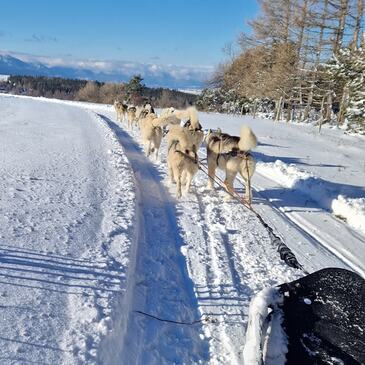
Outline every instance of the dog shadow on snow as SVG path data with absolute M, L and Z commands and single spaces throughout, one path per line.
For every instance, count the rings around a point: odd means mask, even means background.
M 177 321 L 191 322 L 200 318 L 197 299 L 194 290 L 194 285 L 188 274 L 186 259 L 181 252 L 181 248 L 184 244 L 183 235 L 177 221 L 176 201 L 167 190 L 163 183 L 164 177 L 150 159 L 146 157 L 140 145 L 122 128 L 113 121 L 104 115 L 99 115 L 114 132 L 124 151 L 129 161 L 135 177 L 140 230 L 137 251 L 136 274 L 137 278 L 134 291 L 136 310 L 140 310 L 161 318 Z M 163 358 L 187 358 L 193 362 L 208 362 L 210 357 L 208 339 L 200 336 L 203 332 L 202 323 L 197 323 L 192 326 L 180 325 L 158 321 L 136 313 L 133 321 L 139 325 L 131 324 L 130 333 L 134 333 L 136 328 L 143 327 L 144 331 L 137 336 L 142 336 L 142 342 L 151 342 Z M 166 332 L 171 337 L 174 344 L 173 348 L 166 349 Z M 148 357 L 153 355 L 143 354 L 142 362 L 147 363 L 153 360 Z M 133 339 L 129 339 L 128 347 L 134 348 Z
M 257 151 L 252 152 L 257 161 L 267 163 L 273 163 L 279 160 L 287 164 L 293 164 L 307 166 L 315 166 L 329 168 L 343 169 L 346 167 L 345 166 L 337 164 L 322 164 L 324 163 L 315 164 L 303 161 L 303 158 L 299 157 L 280 156 L 265 154 L 261 152 Z M 266 144 L 258 143 L 258 146 L 262 146 Z M 285 147 L 279 146 L 281 148 L 287 148 L 289 147 Z M 269 146 L 273 146 L 275 145 L 271 145 Z

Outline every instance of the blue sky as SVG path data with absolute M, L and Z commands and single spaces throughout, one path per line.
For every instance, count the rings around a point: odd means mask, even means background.
M 100 0 L 83 1 L 56 0 L 18 0 L 14 1 L 2 1 L 1 6 L 2 19 L 0 25 L 0 49 L 5 50 L 46 56 L 79 59 L 127 60 L 135 62 L 186 65 L 215 65 L 225 57 L 221 50 L 225 43 L 236 39 L 239 32 L 245 29 L 245 21 L 253 16 L 257 9 L 255 0 L 145 0 L 134 1 Z
M 148 85 L 178 87 L 179 85 L 197 87 L 209 79 L 216 66 L 226 58 L 222 49 L 227 42 L 235 42 L 240 32 L 248 30 L 247 20 L 252 19 L 258 11 L 256 0 L 141 0 L 137 1 L 109 0 L 9 0 L 1 2 L 0 43 L 0 53 L 16 57 L 26 62 L 41 62 L 48 67 L 65 67 L 78 70 L 91 70 L 98 73 L 97 80 L 125 80 L 138 73 L 144 77 Z

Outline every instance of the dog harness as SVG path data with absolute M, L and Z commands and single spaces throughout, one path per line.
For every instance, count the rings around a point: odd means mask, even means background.
M 221 156 L 225 158 L 228 157 L 236 157 L 244 159 L 248 159 L 251 155 L 248 151 L 235 150 L 231 150 L 231 151 L 224 153 L 218 153 L 217 155 L 216 164 L 219 165 L 219 159 Z

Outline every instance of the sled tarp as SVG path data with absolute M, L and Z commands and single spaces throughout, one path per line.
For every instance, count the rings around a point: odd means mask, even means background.
M 293 282 L 280 285 L 279 290 L 283 295 L 283 302 L 280 306 L 284 313 L 282 325 L 288 339 L 288 351 L 286 355 L 286 364 L 291 365 L 329 364 L 340 365 L 365 364 L 365 281 L 358 274 L 342 269 L 331 268 L 318 271 Z

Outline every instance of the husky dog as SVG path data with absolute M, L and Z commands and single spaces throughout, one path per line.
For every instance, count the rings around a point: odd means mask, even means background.
M 182 195 L 182 185 L 185 185 L 184 194 L 188 193 L 194 176 L 198 170 L 198 157 L 196 151 L 196 147 L 192 142 L 190 133 L 184 128 L 178 125 L 175 125 L 170 128 L 168 136 L 168 154 L 167 158 L 168 174 L 171 182 L 176 182 L 176 195 L 179 199 Z
M 154 110 L 152 106 L 149 102 L 146 102 L 142 108 L 139 113 L 139 115 L 137 118 L 137 123 L 140 130 L 142 125 L 145 118 L 150 114 L 154 114 L 154 117 L 156 117 Z
M 175 108 L 171 107 L 163 109 L 162 110 L 160 114 L 160 116 L 168 115 L 169 114 L 173 114 L 175 110 Z
M 143 110 L 144 110 L 144 107 L 142 106 L 137 106 L 136 109 L 135 116 L 135 120 L 138 127 L 140 130 L 140 125 L 139 125 Z
M 214 188 L 214 180 L 215 172 L 217 167 L 226 172 L 226 175 L 224 183 L 228 192 L 233 194 L 233 182 L 238 172 L 244 180 L 245 188 L 245 195 L 244 200 L 251 204 L 252 198 L 251 183 L 251 179 L 254 172 L 256 163 L 249 151 L 257 146 L 257 139 L 249 126 L 242 126 L 239 137 L 223 133 L 219 130 L 215 132 L 209 130 L 205 140 L 207 149 L 208 169 L 209 178 L 208 183 L 208 189 Z
M 189 132 L 191 136 L 193 144 L 195 145 L 198 151 L 204 138 L 204 132 L 200 123 L 199 124 L 198 114 L 195 108 L 190 111 L 190 119 L 189 119 L 185 122 L 184 126 Z
M 125 119 L 128 107 L 127 105 L 117 100 L 114 101 L 114 106 L 117 116 L 117 121 L 124 121 Z
M 158 152 L 160 147 L 163 136 L 163 132 L 162 127 L 166 126 L 169 124 L 175 124 L 180 121 L 173 115 L 169 115 L 161 117 L 157 117 L 154 113 L 149 113 L 142 121 L 140 125 L 141 127 L 141 134 L 142 142 L 145 147 L 147 156 L 150 156 L 151 153 L 155 152 L 155 157 L 157 161 L 158 156 Z
M 146 102 L 144 105 L 144 109 L 148 111 L 149 113 L 153 113 L 155 114 L 154 108 L 153 107 L 151 103 L 150 102 Z
M 204 133 L 201 125 L 199 122 L 199 118 L 198 113 L 195 107 L 189 107 L 184 110 L 173 110 L 173 114 L 180 119 L 185 120 L 184 128 L 190 132 L 192 142 L 195 146 L 197 151 L 199 149 L 204 137 Z M 172 108 L 168 108 L 169 110 L 174 109 Z
M 136 107 L 132 106 L 129 106 L 127 112 L 128 124 L 128 128 L 133 129 L 133 125 L 136 119 Z

